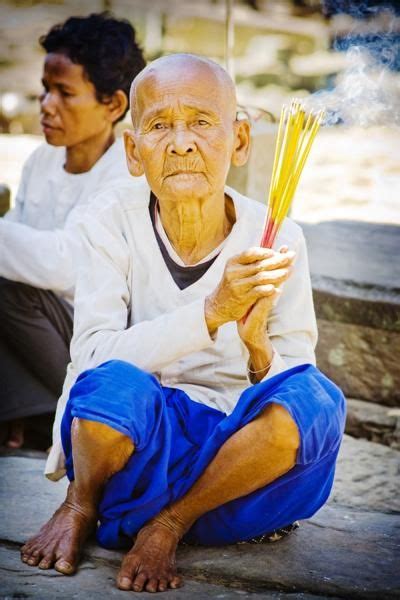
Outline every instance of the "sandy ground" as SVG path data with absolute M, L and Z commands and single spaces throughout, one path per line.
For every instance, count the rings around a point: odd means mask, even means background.
M 292 216 L 300 221 L 314 222 L 337 219 L 349 219 L 373 222 L 400 224 L 400 136 L 398 130 L 385 128 L 371 128 L 365 129 L 336 127 L 320 131 L 306 165 L 292 209 Z M 5 135 L 0 135 L 0 182 L 10 186 L 14 199 L 24 161 L 43 139 L 39 136 L 27 135 Z

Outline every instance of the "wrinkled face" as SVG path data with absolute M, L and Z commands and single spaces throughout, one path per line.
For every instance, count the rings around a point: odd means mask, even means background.
M 155 69 L 137 84 L 133 109 L 134 131 L 132 135 L 134 139 L 136 156 L 146 176 L 151 188 L 158 198 L 199 197 L 220 192 L 224 186 L 230 164 L 236 136 L 235 103 L 231 90 L 227 90 L 215 74 L 206 66 L 191 64 L 189 68 L 177 72 L 172 68 Z
M 106 104 L 100 103 L 96 98 L 95 86 L 86 78 L 83 66 L 72 62 L 66 55 L 57 53 L 49 53 L 45 58 L 42 82 L 44 90 L 40 97 L 41 125 L 47 142 L 53 145 L 71 147 L 98 135 L 110 126 L 110 122 Z

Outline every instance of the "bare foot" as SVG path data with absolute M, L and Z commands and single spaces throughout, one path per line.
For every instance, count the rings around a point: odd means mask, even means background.
M 183 584 L 182 579 L 177 574 L 175 558 L 176 550 L 179 539 L 179 534 L 162 524 L 155 521 L 141 529 L 137 536 L 134 546 L 123 559 L 122 565 L 117 577 L 117 587 L 122 590 L 132 590 L 138 592 L 145 590 L 149 592 L 161 592 L 171 588 L 178 588 Z
M 71 484 L 65 501 L 46 524 L 42 527 L 38 534 L 29 540 L 21 549 L 21 560 L 31 566 L 37 566 L 41 569 L 49 569 L 53 567 L 57 571 L 66 575 L 71 575 L 76 571 L 82 547 L 87 537 L 96 524 L 96 512 L 91 508 L 82 506 L 71 499 Z
M 18 449 L 22 447 L 24 442 L 24 421 L 17 419 L 9 422 L 9 427 L 8 436 L 5 444 L 7 448 L 14 449 Z

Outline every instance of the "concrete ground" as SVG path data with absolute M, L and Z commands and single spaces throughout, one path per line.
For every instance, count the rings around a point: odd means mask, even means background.
M 400 597 L 400 507 L 398 496 L 400 477 L 400 452 L 365 440 L 356 440 L 346 435 L 338 465 L 336 483 L 328 505 L 286 539 L 273 544 L 250 545 L 244 544 L 214 548 L 181 546 L 178 555 L 178 565 L 185 578 L 185 586 L 179 590 L 166 592 L 166 597 L 171 599 L 202 598 L 301 600 L 338 599 L 394 599 Z M 128 598 L 133 593 L 116 590 L 114 582 L 122 553 L 99 548 L 93 539 L 88 546 L 78 573 L 70 578 L 52 571 L 40 571 L 22 564 L 19 559 L 19 546 L 38 529 L 59 504 L 65 492 L 66 480 L 55 484 L 43 479 L 44 458 L 39 454 L 28 456 L 0 456 L 0 599 L 34 598 L 39 600 Z M 147 593 L 134 595 L 139 598 L 149 597 Z

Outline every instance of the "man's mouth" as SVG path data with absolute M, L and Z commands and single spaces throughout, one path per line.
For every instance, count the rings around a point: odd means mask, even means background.
M 40 122 L 43 129 L 46 130 L 52 130 L 59 129 L 56 127 L 51 123 L 47 121 L 43 120 Z
M 188 170 L 178 170 L 174 171 L 167 173 L 166 177 L 168 177 L 180 175 L 189 175 L 200 174 L 200 171 Z

